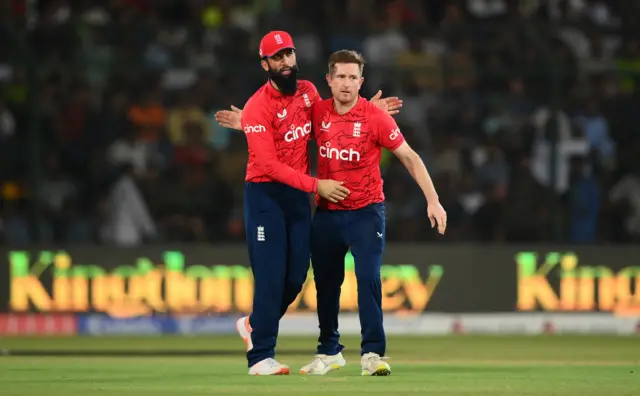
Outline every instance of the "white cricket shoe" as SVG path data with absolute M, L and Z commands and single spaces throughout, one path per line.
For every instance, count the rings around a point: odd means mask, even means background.
M 236 329 L 238 333 L 245 343 L 248 351 L 254 348 L 253 347 L 251 336 L 252 329 L 249 322 L 249 316 L 246 316 L 239 319 L 236 323 Z
M 364 376 L 389 376 L 391 373 L 391 369 L 389 364 L 385 360 L 387 359 L 384 357 L 380 357 L 378 354 L 369 352 L 363 355 L 361 359 L 362 372 L 361 375 Z
M 304 366 L 300 369 L 300 374 L 305 375 L 324 375 L 332 371 L 340 369 L 346 365 L 346 361 L 341 353 L 337 353 L 339 354 L 333 355 L 317 354 L 313 360 L 308 364 Z
M 267 358 L 252 366 L 249 370 L 249 375 L 261 376 L 268 375 L 290 375 L 290 369 L 288 366 L 278 363 L 275 359 L 271 358 Z

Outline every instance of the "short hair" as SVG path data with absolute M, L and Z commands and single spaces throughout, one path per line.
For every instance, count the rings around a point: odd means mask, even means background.
M 329 58 L 328 67 L 330 75 L 333 75 L 335 71 L 335 64 L 357 64 L 362 76 L 363 69 L 365 62 L 363 55 L 353 50 L 341 50 L 333 53 Z

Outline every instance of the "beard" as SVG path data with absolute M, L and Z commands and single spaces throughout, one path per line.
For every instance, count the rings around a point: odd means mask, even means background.
M 269 77 L 277 86 L 282 94 L 288 96 L 294 95 L 297 90 L 297 75 L 298 69 L 297 65 L 285 70 L 291 71 L 289 75 L 282 74 L 282 70 L 277 71 L 269 67 Z

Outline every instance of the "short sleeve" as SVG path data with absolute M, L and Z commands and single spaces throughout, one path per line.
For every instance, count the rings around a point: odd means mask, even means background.
M 397 149 L 405 140 L 395 120 L 389 115 L 383 112 L 379 112 L 376 120 L 378 133 L 378 141 L 381 146 L 391 151 Z

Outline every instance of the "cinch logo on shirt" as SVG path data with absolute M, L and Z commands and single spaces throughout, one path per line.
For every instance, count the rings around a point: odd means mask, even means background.
M 359 162 L 361 156 L 359 152 L 352 149 L 347 150 L 347 149 L 340 150 L 336 148 L 331 148 L 328 141 L 325 145 L 319 148 L 320 156 L 330 159 L 337 159 L 345 161 L 355 162 Z
M 395 140 L 398 136 L 400 132 L 399 128 L 395 128 L 397 129 L 392 130 L 391 134 L 389 136 L 390 140 Z
M 291 125 L 291 129 L 285 133 L 284 138 L 286 142 L 291 142 L 307 135 L 311 132 L 311 125 L 313 125 L 309 122 L 300 127 L 296 127 L 293 125 Z
M 266 131 L 266 128 L 262 125 L 250 126 L 248 125 L 244 127 L 244 131 L 246 134 L 251 133 L 261 133 Z

